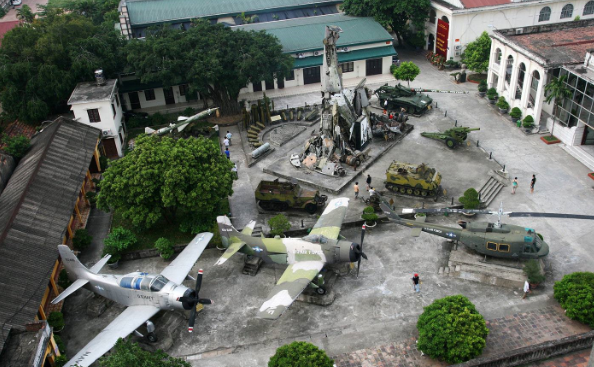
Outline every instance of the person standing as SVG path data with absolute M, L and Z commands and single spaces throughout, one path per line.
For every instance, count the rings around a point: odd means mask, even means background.
M 369 192 L 369 197 L 371 198 L 375 193 L 375 191 L 373 187 L 370 187 Z
M 226 134 L 226 138 L 229 142 L 229 146 L 231 142 L 232 132 L 231 134 L 228 130 Z
M 359 189 L 358 182 L 356 182 L 354 186 L 355 199 L 357 199 L 359 194 Z
M 415 273 L 412 279 L 413 285 L 413 290 L 418 293 L 420 292 L 420 279 L 418 274 L 416 273 Z
M 229 152 L 228 148 L 226 148 L 224 153 L 225 153 L 226 156 L 229 160 L 230 158 L 230 150 Z
M 515 194 L 516 192 L 516 191 L 518 184 L 517 177 L 515 177 L 512 183 L 512 194 Z
M 523 299 L 527 298 L 527 296 L 530 291 L 530 286 L 528 280 L 525 280 L 523 291 L 524 291 L 524 294 L 522 298 Z
M 534 191 L 535 184 L 536 182 L 536 178 L 534 173 L 531 180 L 530 188 L 530 192 L 533 193 Z
M 368 192 L 371 186 L 371 183 L 372 179 L 370 175 L 368 174 L 366 181 L 366 189 Z
M 219 136 L 219 128 L 218 124 L 215 124 L 214 126 L 214 130 L 217 137 Z
M 225 138 L 223 141 L 224 146 L 227 148 L 229 147 L 230 143 L 229 139 Z

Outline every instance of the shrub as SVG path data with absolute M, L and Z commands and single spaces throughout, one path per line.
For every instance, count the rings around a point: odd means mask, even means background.
M 487 84 L 486 80 L 481 80 L 478 85 L 478 91 L 482 93 L 487 92 Z
M 53 328 L 58 331 L 64 328 L 65 324 L 62 312 L 51 312 L 48 317 L 47 320 L 48 324 Z
M 58 285 L 64 289 L 68 288 L 72 283 L 69 278 L 66 270 L 64 269 L 63 268 L 60 272 L 58 280 Z
M 19 160 L 21 158 L 26 154 L 30 147 L 30 141 L 27 137 L 22 135 L 12 137 L 6 136 L 2 139 L 2 143 L 6 144 L 4 151 L 8 154 L 12 156 L 15 160 Z
M 109 164 L 109 162 L 108 158 L 102 155 L 99 157 L 99 161 L 101 168 L 101 170 L 102 172 L 106 170 Z
M 478 197 L 478 193 L 474 188 L 470 188 L 465 191 L 463 196 L 459 198 L 460 203 L 462 203 L 464 207 L 464 209 L 476 209 L 480 206 L 480 201 Z
M 431 305 L 424 307 L 424 311 L 420 316 L 417 323 L 417 328 L 419 332 L 417 347 L 426 354 L 433 358 L 444 360 L 450 364 L 465 362 L 481 354 L 486 343 L 485 339 L 489 332 L 484 319 L 476 310 L 474 305 L 465 297 L 461 295 L 455 295 L 435 300 Z
M 64 354 L 66 351 L 65 345 L 63 341 L 59 335 L 54 335 L 54 339 L 58 348 L 61 354 Z
M 496 99 L 498 95 L 498 94 L 495 88 L 492 87 L 487 90 L 487 97 L 490 99 Z
M 103 255 L 110 254 L 112 256 L 109 262 L 112 263 L 117 262 L 121 257 L 122 253 L 130 247 L 137 243 L 137 239 L 135 235 L 129 230 L 122 227 L 115 227 L 109 235 L 105 238 L 104 243 Z
M 544 282 L 546 276 L 542 272 L 540 266 L 539 261 L 533 259 L 528 261 L 524 264 L 523 271 L 527 277 L 529 283 L 534 284 L 538 284 Z
M 367 222 L 371 222 L 369 223 L 376 221 L 378 218 L 377 214 L 375 212 L 375 208 L 374 210 L 373 206 L 366 206 L 368 207 L 364 208 L 363 213 L 361 216 L 361 218 Z
M 510 116 L 516 120 L 520 119 L 522 114 L 522 112 L 518 107 L 514 107 L 510 112 Z
M 270 234 L 274 236 L 278 235 L 282 235 L 283 233 L 291 228 L 291 225 L 288 220 L 286 216 L 282 214 L 276 215 L 278 216 L 272 217 L 268 222 L 269 227 L 270 225 Z
M 531 115 L 527 115 L 523 120 L 523 127 L 528 128 L 533 127 L 534 125 L 534 120 L 532 116 Z
M 72 240 L 73 245 L 75 249 L 81 251 L 85 249 L 91 244 L 92 240 L 92 236 L 87 233 L 89 232 L 85 229 L 84 228 L 76 230 L 75 234 Z
M 195 115 L 197 113 L 195 109 L 191 107 L 187 107 L 187 108 L 183 110 L 181 115 L 184 116 L 189 117 Z
M 174 253 L 174 244 L 170 241 L 167 239 L 162 237 L 157 240 L 154 247 L 159 251 L 162 258 L 166 260 L 172 257 Z
M 55 363 L 55 367 L 61 367 L 65 366 L 68 361 L 67 357 L 65 355 L 61 355 L 57 357 L 56 356 Z M 56 335 L 55 336 L 56 338 Z
M 496 105 L 501 109 L 509 109 L 509 105 L 506 100 L 505 97 L 501 96 L 501 98 L 500 96 Z
M 566 310 L 566 315 L 570 318 L 585 323 L 594 329 L 594 273 L 590 272 L 577 272 L 563 276 L 562 280 L 555 283 L 554 288 L 554 297 L 560 304 L 562 308 Z
M 150 122 L 150 126 L 163 125 L 167 123 L 167 118 L 163 115 L 161 113 L 157 112 L 149 117 Z
M 287 345 L 282 346 L 277 349 L 275 354 L 270 359 L 268 363 L 268 367 L 295 367 L 299 366 L 320 367 L 333 367 L 333 360 L 328 357 L 325 351 L 310 343 L 306 342 L 295 341 Z
M 0 7 L 0 18 L 3 18 L 6 14 L 6 9 L 5 11 L 3 7 Z

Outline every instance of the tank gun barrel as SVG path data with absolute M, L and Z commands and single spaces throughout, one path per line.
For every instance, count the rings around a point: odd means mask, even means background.
M 424 93 L 429 92 L 441 93 L 460 94 L 469 94 L 469 92 L 467 91 L 460 91 L 444 90 L 432 89 L 414 88 L 409 89 L 414 92 Z
M 479 131 L 480 129 L 480 127 L 475 128 L 465 127 L 456 127 L 449 129 L 452 130 L 459 132 L 464 132 Z

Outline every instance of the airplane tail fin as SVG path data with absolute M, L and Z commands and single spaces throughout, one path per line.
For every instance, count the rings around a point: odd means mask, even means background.
M 65 268 L 71 280 L 75 281 L 50 303 L 54 304 L 58 303 L 77 290 L 87 284 L 89 280 L 84 278 L 84 274 L 90 272 L 79 260 L 69 248 L 67 245 L 59 245 L 58 249 Z
M 401 219 L 392 208 L 391 204 L 389 202 L 388 203 L 384 197 L 380 196 L 380 206 L 389 219 L 394 220 L 399 220 Z
M 217 216 L 217 221 L 220 237 L 221 235 L 223 245 L 227 248 L 232 242 L 238 242 L 242 241 L 238 238 L 234 239 L 231 237 L 237 237 L 241 233 L 234 228 L 230 220 L 227 216 Z

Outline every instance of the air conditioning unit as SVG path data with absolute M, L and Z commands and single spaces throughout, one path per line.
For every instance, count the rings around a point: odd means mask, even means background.
M 321 51 L 314 51 L 314 56 L 319 56 L 321 53 Z
M 351 50 L 347 47 L 343 47 L 342 50 L 342 52 L 348 52 Z
M 460 45 L 456 45 L 455 47 L 455 51 L 456 49 L 457 51 L 462 49 L 462 46 Z
M 461 56 L 461 51 L 455 51 L 455 56 Z
M 296 56 L 297 54 L 297 58 L 304 58 L 304 54 L 302 53 L 297 53 Z
M 112 135 L 111 134 L 111 130 L 109 129 L 105 130 L 102 131 L 102 136 L 104 137 Z
M 523 34 L 523 28 L 518 28 L 516 29 L 515 30 L 515 34 Z

